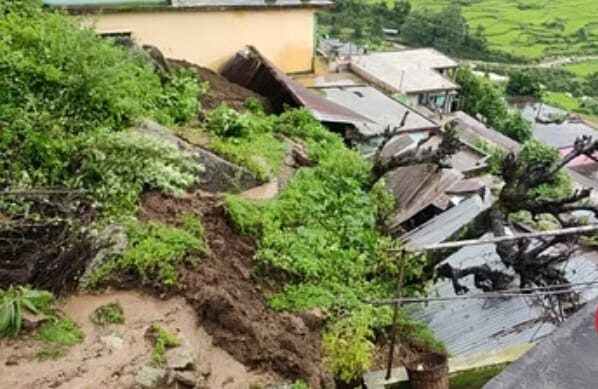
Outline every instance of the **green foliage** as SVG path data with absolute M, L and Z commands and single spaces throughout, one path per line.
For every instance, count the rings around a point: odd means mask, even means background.
M 82 342 L 85 336 L 79 327 L 72 321 L 68 319 L 62 319 L 55 318 L 44 324 L 39 330 L 36 339 L 46 343 L 37 354 L 37 358 L 41 360 L 52 359 L 57 359 L 63 356 L 69 348 Z
M 537 98 L 541 98 L 542 90 L 541 80 L 535 75 L 525 71 L 520 70 L 512 73 L 506 88 L 507 93 L 512 96 L 529 96 Z
M 165 357 L 165 353 L 168 348 L 172 348 L 180 346 L 180 340 L 174 335 L 170 333 L 157 324 L 153 324 L 150 330 L 150 333 L 154 340 L 154 347 L 152 353 L 152 360 L 155 365 L 160 366 L 166 362 Z
M 503 160 L 507 157 L 507 152 L 502 149 L 491 144 L 487 142 L 482 138 L 478 138 L 473 145 L 488 155 L 487 164 L 489 168 L 489 173 L 495 175 L 499 175 L 501 170 Z
M 525 120 L 519 112 L 510 111 L 507 103 L 501 90 L 499 89 L 488 80 L 476 76 L 467 68 L 460 68 L 457 73 L 456 81 L 461 87 L 461 106 L 464 111 L 473 116 L 480 115 L 485 118 L 489 126 L 506 135 L 520 142 L 524 142 L 530 138 L 532 134 L 530 123 Z
M 41 312 L 48 311 L 51 305 L 54 301 L 53 295 L 49 292 L 31 289 L 23 287 L 12 287 L 7 290 L 0 290 L 0 338 L 9 336 L 13 337 L 18 335 L 22 327 L 23 311 L 27 311 L 36 315 Z
M 198 108 L 197 99 L 200 89 L 196 80 L 188 73 L 180 71 L 162 81 L 141 51 L 133 52 L 96 36 L 92 30 L 79 27 L 75 19 L 59 13 L 44 11 L 35 2 L 27 2 L 26 12 L 13 12 L 19 7 L 15 1 L 6 16 L 0 18 L 0 160 L 0 187 L 48 187 L 63 186 L 90 191 L 109 210 L 116 214 L 133 207 L 139 192 L 143 186 L 176 192 L 193 182 L 192 173 L 197 169 L 175 149 L 132 135 L 117 132 L 143 117 L 151 117 L 169 124 L 185 121 L 194 116 Z
M 517 170 L 519 175 L 523 176 L 536 169 L 541 171 L 549 168 L 555 164 L 560 158 L 559 152 L 554 148 L 544 144 L 536 140 L 530 140 L 524 144 L 518 157 L 518 165 Z M 572 195 L 572 182 L 566 171 L 560 170 L 550 181 L 531 189 L 528 193 L 530 198 L 539 199 L 558 199 Z
M 66 319 L 54 319 L 42 325 L 36 337 L 39 340 L 49 343 L 53 343 L 65 346 L 72 346 L 81 342 L 82 342 L 85 336 L 78 326 L 72 320 Z
M 264 114 L 262 110 L 250 111 L 240 113 L 222 104 L 207 115 L 206 128 L 214 136 L 209 145 L 214 151 L 232 161 L 244 166 L 254 173 L 259 179 L 268 180 L 277 174 L 282 164 L 286 150 L 286 145 L 274 136 L 272 130 L 275 118 Z
M 196 262 L 196 258 L 207 250 L 205 242 L 201 236 L 197 236 L 197 230 L 194 226 L 190 231 L 161 224 L 156 222 L 142 223 L 135 221 L 129 223 L 127 231 L 128 243 L 127 250 L 121 255 L 107 262 L 95 271 L 90 282 L 91 288 L 108 279 L 113 272 L 125 272 L 133 274 L 140 278 L 142 282 L 158 284 L 167 287 L 177 286 L 177 267 L 182 264 L 192 264 Z
M 326 332 L 323 337 L 323 344 L 324 360 L 330 372 L 344 381 L 349 382 L 360 376 L 370 368 L 372 362 L 371 357 L 375 347 L 372 342 L 373 332 L 370 325 L 372 320 L 373 308 L 358 310 L 350 316 L 340 320 L 333 324 Z
M 337 0 L 334 10 L 318 13 L 318 25 L 324 28 L 330 36 L 349 41 L 372 48 L 382 45 L 384 40 L 383 28 L 399 29 L 410 11 L 410 3 L 406 0 Z
M 301 380 L 297 380 L 291 385 L 291 389 L 309 389 L 309 388 L 308 384 Z
M 487 44 L 483 29 L 477 29 L 475 33 L 471 33 L 468 22 L 462 14 L 461 9 L 458 3 L 452 3 L 445 8 L 437 12 L 430 9 L 423 9 L 415 10 L 407 17 L 405 22 L 401 29 L 401 37 L 409 45 L 420 47 L 433 47 L 445 53 L 452 55 L 479 56 L 485 54 L 487 50 Z
M 99 307 L 95 310 L 90 317 L 90 319 L 93 323 L 98 325 L 103 326 L 110 324 L 124 324 L 125 320 L 124 313 L 122 306 L 117 302 L 113 302 Z
M 498 365 L 489 366 L 481 368 L 463 371 L 450 377 L 450 389 L 482 389 L 486 383 L 501 372 L 508 364 L 500 364 Z

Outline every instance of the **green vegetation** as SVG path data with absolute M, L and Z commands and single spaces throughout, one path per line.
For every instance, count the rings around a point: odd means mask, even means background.
M 249 169 L 260 179 L 265 181 L 274 177 L 278 173 L 283 161 L 286 151 L 286 145 L 278 140 L 271 131 L 272 127 L 276 125 L 276 117 L 265 115 L 261 109 L 240 113 L 222 104 L 207 115 L 206 128 L 212 136 L 210 147 L 220 155 Z
M 328 364 L 334 372 L 346 380 L 360 375 L 372 359 L 372 336 L 374 329 L 390 325 L 390 309 L 369 307 L 362 301 L 392 297 L 399 269 L 397 259 L 384 250 L 398 245 L 378 230 L 377 223 L 389 209 L 393 200 L 381 183 L 371 188 L 371 165 L 358 154 L 346 148 L 340 137 L 326 130 L 306 110 L 287 111 L 279 117 L 273 131 L 292 138 L 298 138 L 307 144 L 310 158 L 317 163 L 314 167 L 300 169 L 278 198 L 265 202 L 252 202 L 236 196 L 228 196 L 226 200 L 229 214 L 240 231 L 258 237 L 259 244 L 256 259 L 262 274 L 285 280 L 279 291 L 270 297 L 270 305 L 276 310 L 301 311 L 319 307 L 330 313 L 333 319 L 325 335 L 324 348 Z M 420 257 L 406 258 L 405 279 L 408 285 L 421 274 L 424 259 Z M 416 291 L 412 285 L 405 289 L 408 294 Z M 421 334 L 413 330 L 413 336 Z
M 124 312 L 122 306 L 117 302 L 113 302 L 99 307 L 95 310 L 90 317 L 90 319 L 94 324 L 98 325 L 103 326 L 111 324 L 124 324 L 125 320 Z
M 34 187 L 67 187 L 89 191 L 109 215 L 117 215 L 134 210 L 138 194 L 145 186 L 176 194 L 195 181 L 196 166 L 175 148 L 163 145 L 155 140 L 121 131 L 143 117 L 153 118 L 167 124 L 183 122 L 195 117 L 198 107 L 197 99 L 201 91 L 197 80 L 189 73 L 181 71 L 162 78 L 156 73 L 143 52 L 125 49 L 96 36 L 92 30 L 80 27 L 75 20 L 59 13 L 43 10 L 38 2 L 29 0 L 3 5 L 5 14 L 0 20 L 0 126 L 0 186 L 24 189 Z
M 568 111 L 578 111 L 581 109 L 581 105 L 578 99 L 568 93 L 560 92 L 554 92 L 548 91 L 543 94 L 542 101 L 550 105 L 558 107 L 564 109 Z
M 478 57 L 487 55 L 487 43 L 482 29 L 478 29 L 472 33 L 466 20 L 462 15 L 461 6 L 457 3 L 453 3 L 445 8 L 438 11 L 427 9 L 420 9 L 412 11 L 401 28 L 401 37 L 407 44 L 418 47 L 433 47 L 447 54 L 469 57 Z
M 320 30 L 320 34 L 332 36 L 346 41 L 348 40 L 371 49 L 385 46 L 383 28 L 399 29 L 411 9 L 409 1 L 405 0 L 337 0 L 334 5 L 336 9 L 318 14 L 318 26 Z
M 579 77 L 588 77 L 598 72 L 598 60 L 593 60 L 571 64 L 565 65 L 564 68 L 568 71 L 574 74 Z
M 70 347 L 82 342 L 85 336 L 84 334 L 74 322 L 68 319 L 62 319 L 54 318 L 42 326 L 36 336 L 36 339 L 46 343 L 37 354 L 37 358 L 41 360 L 50 359 L 56 359 L 62 357 Z
M 456 81 L 461 87 L 461 107 L 464 111 L 473 116 L 480 115 L 484 117 L 489 126 L 506 135 L 520 142 L 524 142 L 530 138 L 532 134 L 530 123 L 525 120 L 518 111 L 514 111 L 510 110 L 504 95 L 503 91 L 496 86 L 490 81 L 484 78 L 475 76 L 468 68 L 460 68 L 457 73 Z
M 591 0 L 467 0 L 458 2 L 462 5 L 464 15 L 474 31 L 481 27 L 488 42 L 490 49 L 512 54 L 525 60 L 536 60 L 547 56 L 593 54 L 598 53 L 598 47 L 595 43 L 598 32 L 595 16 L 598 12 L 598 2 Z M 416 10 L 424 8 L 439 9 L 451 3 L 453 0 L 411 0 L 412 8 Z
M 174 335 L 170 333 L 157 324 L 153 324 L 150 330 L 150 335 L 154 341 L 154 347 L 152 353 L 152 360 L 155 365 L 161 366 L 166 362 L 165 357 L 166 349 L 171 348 L 178 347 L 180 344 L 180 340 Z
M 458 373 L 450 377 L 449 387 L 452 389 L 480 389 L 489 381 L 503 370 L 508 364 L 501 364 L 477 369 L 470 370 Z
M 45 291 L 35 290 L 23 287 L 12 287 L 7 290 L 0 290 L 0 337 L 13 337 L 18 335 L 22 327 L 23 316 L 23 312 L 27 311 L 33 314 L 37 314 L 48 311 L 54 301 L 54 296 L 50 293 Z
M 207 247 L 202 235 L 198 235 L 203 229 L 197 220 L 187 217 L 180 229 L 155 222 L 143 223 L 135 221 L 130 222 L 127 229 L 128 245 L 127 250 L 121 255 L 111 259 L 95 271 L 90 282 L 90 287 L 97 286 L 119 272 L 124 272 L 135 275 L 140 278 L 143 283 L 159 284 L 165 287 L 172 287 L 177 285 L 177 267 L 182 264 L 194 264 L 199 256 L 206 252 Z
M 515 71 L 510 76 L 506 89 L 507 94 L 514 96 L 530 96 L 539 99 L 542 95 L 542 87 L 540 78 L 536 75 L 525 71 Z

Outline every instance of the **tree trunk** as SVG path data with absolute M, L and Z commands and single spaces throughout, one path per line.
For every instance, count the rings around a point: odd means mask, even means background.
M 449 379 L 448 360 L 446 355 L 433 353 L 421 356 L 405 364 L 411 388 L 414 389 L 449 389 Z

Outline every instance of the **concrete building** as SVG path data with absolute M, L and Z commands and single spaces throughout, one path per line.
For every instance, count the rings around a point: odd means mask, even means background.
M 459 64 L 455 61 L 434 49 L 429 48 L 413 49 L 391 52 L 383 52 L 351 57 L 350 69 L 361 77 L 387 92 L 392 94 L 397 93 L 407 97 L 411 105 L 419 105 L 424 106 L 436 112 L 447 113 L 452 111 L 459 87 L 452 79 Z
M 247 45 L 253 45 L 285 73 L 306 72 L 311 71 L 315 49 L 314 37 L 315 25 L 315 11 L 331 6 L 332 2 L 328 0 L 105 0 L 43 0 L 47 6 L 63 8 L 72 14 L 84 15 L 84 22 L 95 28 L 99 33 L 132 37 L 137 43 L 157 46 L 167 57 L 185 60 L 217 70 L 241 48 Z

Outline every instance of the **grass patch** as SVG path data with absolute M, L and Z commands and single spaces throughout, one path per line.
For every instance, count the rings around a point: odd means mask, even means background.
M 547 91 L 543 93 L 542 100 L 547 104 L 555 106 L 564 109 L 568 111 L 577 111 L 581 109 L 581 105 L 580 100 L 567 93 Z
M 154 341 L 154 346 L 151 357 L 152 361 L 155 365 L 160 366 L 166 362 L 165 358 L 165 354 L 167 349 L 176 347 L 180 346 L 180 340 L 174 335 L 170 333 L 157 324 L 153 324 L 150 330 L 150 335 Z
M 159 285 L 166 287 L 176 286 L 178 279 L 177 269 L 180 265 L 196 263 L 199 256 L 207 253 L 207 247 L 203 235 L 203 228 L 199 219 L 195 216 L 184 216 L 181 228 L 169 226 L 155 222 L 144 223 L 136 221 L 130 222 L 127 227 L 128 246 L 126 251 L 121 255 L 108 261 L 93 273 L 89 283 L 89 287 L 96 287 L 120 272 L 133 274 L 140 278 L 143 283 Z
M 67 350 L 71 347 L 82 342 L 85 336 L 78 326 L 72 321 L 68 319 L 55 319 L 43 324 L 34 338 L 45 343 L 45 344 L 35 356 L 40 360 L 57 359 L 65 355 Z
M 593 61 L 580 62 L 578 63 L 565 65 L 564 68 L 568 70 L 576 75 L 580 77 L 587 77 L 595 73 L 598 73 L 598 60 L 591 60 Z
M 501 372 L 508 364 L 502 364 L 493 366 L 470 370 L 458 373 L 450 377 L 449 385 L 451 389 L 480 389 L 489 381 Z
M 113 302 L 99 307 L 91 314 L 90 319 L 93 323 L 97 325 L 104 326 L 110 324 L 124 324 L 125 320 L 124 312 L 122 306 L 117 302 Z

